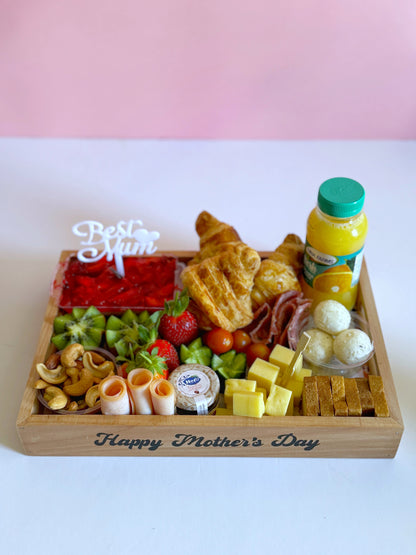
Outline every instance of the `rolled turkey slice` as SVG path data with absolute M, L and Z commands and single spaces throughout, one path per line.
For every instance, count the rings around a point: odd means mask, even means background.
M 154 411 L 158 415 L 173 415 L 175 412 L 175 390 L 172 384 L 168 380 L 155 378 L 150 385 L 150 393 Z
M 130 371 L 127 376 L 127 384 L 133 401 L 135 414 L 146 415 L 153 414 L 153 408 L 150 390 L 150 386 L 154 378 L 153 374 L 150 370 L 143 368 L 137 368 Z
M 126 415 L 131 414 L 131 405 L 126 381 L 122 377 L 116 376 L 110 376 L 101 381 L 99 385 L 100 398 L 101 402 L 101 412 L 106 415 Z

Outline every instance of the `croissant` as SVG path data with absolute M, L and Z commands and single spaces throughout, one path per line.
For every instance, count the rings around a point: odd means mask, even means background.
M 275 251 L 269 256 L 270 259 L 278 262 L 282 262 L 292 267 L 297 275 L 302 271 L 303 265 L 304 250 L 305 246 L 301 239 L 296 234 L 288 234 L 285 238 L 281 245 L 279 245 Z
M 254 280 L 254 286 L 251 293 L 252 305 L 253 311 L 266 302 L 273 301 L 277 295 L 289 290 L 294 290 L 301 291 L 301 287 L 297 276 L 302 268 L 303 252 L 304 246 L 299 237 L 293 234 L 289 234 L 282 243 L 268 258 L 263 260 L 259 270 Z
M 241 241 L 240 236 L 233 227 L 223 222 L 221 222 L 207 211 L 203 211 L 199 215 L 196 221 L 195 227 L 200 239 L 200 250 L 188 264 L 196 264 L 207 258 L 211 257 L 227 250 L 232 250 L 235 245 Z
M 217 255 L 206 259 L 201 262 L 187 266 L 181 273 L 181 279 L 184 286 L 188 288 L 189 294 L 193 300 L 214 325 L 231 332 L 247 325 L 252 321 L 253 315 L 251 304 L 251 292 L 254 282 L 254 278 L 260 267 L 260 257 L 258 252 L 239 241 L 238 243 Z

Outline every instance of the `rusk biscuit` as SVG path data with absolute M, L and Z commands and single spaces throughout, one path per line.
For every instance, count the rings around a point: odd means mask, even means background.
M 317 386 L 319 399 L 320 411 L 321 416 L 334 416 L 334 407 L 329 376 L 317 376 Z
M 341 400 L 337 401 L 334 401 L 334 410 L 335 416 L 343 417 L 347 417 L 349 415 L 348 411 L 348 407 L 345 400 Z
M 348 416 L 348 408 L 345 399 L 345 391 L 344 376 L 335 375 L 331 377 L 331 387 L 333 400 L 334 404 L 334 408 L 335 416 Z
M 369 388 L 368 381 L 366 378 L 357 378 L 355 379 L 357 386 L 358 390 L 362 409 L 362 416 L 370 416 L 374 414 L 374 401 L 373 396 Z
M 358 388 L 356 382 L 354 378 L 344 378 L 345 389 L 346 401 L 348 408 L 348 412 L 349 416 L 362 416 L 362 410 Z
M 333 400 L 334 402 L 341 401 L 345 401 L 345 390 L 344 377 L 339 375 L 333 375 L 330 379 L 331 383 L 331 387 Z
M 318 376 L 304 377 L 302 400 L 302 410 L 304 415 L 317 416 L 330 416 L 334 415 L 340 417 L 356 416 L 369 417 L 373 416 L 388 417 L 389 411 L 384 391 L 382 377 L 371 375 L 367 378 L 345 378 L 339 375 L 329 376 Z
M 375 416 L 382 417 L 389 417 L 389 411 L 385 395 L 384 389 L 384 385 L 381 376 L 369 375 L 368 377 L 369 387 L 373 397 L 374 402 L 374 406 Z
M 304 416 L 319 416 L 320 409 L 319 402 L 317 380 L 316 376 L 304 377 L 304 384 L 302 396 L 302 412 Z

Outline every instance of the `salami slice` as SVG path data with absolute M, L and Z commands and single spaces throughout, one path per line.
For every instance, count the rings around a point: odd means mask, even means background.
M 310 309 L 312 302 L 308 299 L 303 299 L 303 301 L 299 304 L 287 326 L 285 332 L 286 330 L 285 344 L 293 350 L 296 350 L 297 345 L 300 333 L 302 329 L 308 321 L 310 313 Z
M 265 303 L 256 310 L 254 314 L 252 323 L 245 328 L 246 332 L 250 335 L 251 340 L 254 342 L 268 342 L 269 331 L 270 327 L 270 322 L 272 314 L 272 309 L 268 303 Z
M 309 316 L 311 301 L 303 297 L 302 293 L 295 290 L 291 290 L 280 294 L 272 305 L 265 303 L 256 310 L 252 323 L 245 329 L 250 336 L 253 342 L 263 342 L 271 346 L 279 344 L 292 348 L 297 342 L 299 332 Z

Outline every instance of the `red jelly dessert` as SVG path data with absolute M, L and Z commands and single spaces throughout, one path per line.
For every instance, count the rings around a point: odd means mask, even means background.
M 117 312 L 127 308 L 136 309 L 159 309 L 164 307 L 164 301 L 173 299 L 176 288 L 177 258 L 169 256 L 151 256 L 149 257 L 123 257 L 125 277 L 121 277 L 117 273 L 114 261 L 108 262 L 105 257 L 99 261 L 89 263 L 81 262 L 75 257 L 70 258 L 64 271 L 62 283 L 62 290 L 59 302 L 60 309 L 71 310 L 75 307 L 83 307 L 94 306 L 104 311 Z

